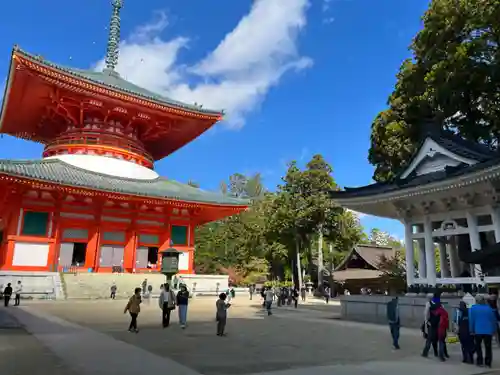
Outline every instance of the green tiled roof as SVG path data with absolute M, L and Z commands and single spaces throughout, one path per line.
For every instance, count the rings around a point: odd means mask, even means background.
M 69 164 L 57 159 L 48 160 L 0 160 L 0 174 L 6 174 L 12 176 L 28 178 L 42 182 L 55 183 L 63 185 L 92 189 L 109 192 L 128 194 L 153 198 L 173 199 L 178 200 L 211 204 L 245 206 L 250 203 L 246 200 L 230 197 L 217 193 L 206 191 L 160 177 L 152 180 L 142 180 L 117 177 L 89 171 Z
M 115 71 L 107 68 L 102 71 L 93 71 L 67 67 L 59 65 L 24 51 L 16 47 L 15 51 L 21 54 L 25 57 L 39 64 L 62 71 L 77 78 L 85 80 L 91 83 L 103 86 L 127 94 L 150 100 L 158 103 L 164 105 L 202 114 L 215 115 L 223 115 L 223 111 L 205 109 L 198 105 L 191 105 L 162 96 L 134 84 L 124 79 Z

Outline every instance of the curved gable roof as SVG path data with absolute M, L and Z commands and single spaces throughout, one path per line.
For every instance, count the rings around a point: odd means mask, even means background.
M 347 263 L 351 260 L 354 255 L 356 255 L 360 257 L 372 267 L 375 269 L 378 269 L 378 264 L 380 260 L 380 257 L 384 256 L 390 258 L 394 256 L 394 250 L 390 247 L 384 247 L 375 245 L 367 244 L 358 244 L 350 251 L 339 265 L 335 269 L 335 271 L 339 271 L 344 269 Z

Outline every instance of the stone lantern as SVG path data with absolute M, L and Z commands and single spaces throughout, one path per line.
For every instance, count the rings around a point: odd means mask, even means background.
M 169 248 L 161 252 L 162 262 L 161 267 L 161 271 L 166 277 L 166 282 L 169 283 L 172 276 L 178 273 L 179 267 L 179 260 L 180 252 L 174 248 Z

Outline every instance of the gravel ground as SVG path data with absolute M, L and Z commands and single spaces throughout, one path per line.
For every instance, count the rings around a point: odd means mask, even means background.
M 174 311 L 171 328 L 165 329 L 160 328 L 160 311 L 156 305 L 144 306 L 139 318 L 140 334 L 127 333 L 128 316 L 123 314 L 124 301 L 79 302 L 38 304 L 37 308 L 78 324 L 97 330 L 161 356 L 166 356 L 201 373 L 209 375 L 222 374 L 244 374 L 304 367 L 340 364 L 352 365 L 369 361 L 389 361 L 418 356 L 422 345 L 422 338 L 414 332 L 402 335 L 401 344 L 402 350 L 396 352 L 391 349 L 389 333 L 387 327 L 337 321 L 331 318 L 331 311 L 311 311 L 305 308 L 300 311 L 275 310 L 275 315 L 268 317 L 254 304 L 236 300 L 230 310 L 227 328 L 228 336 L 223 338 L 215 336 L 215 301 L 199 300 L 190 306 L 188 316 L 189 327 L 181 331 Z

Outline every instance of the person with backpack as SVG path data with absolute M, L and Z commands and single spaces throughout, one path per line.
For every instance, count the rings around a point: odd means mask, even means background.
M 492 363 L 492 336 L 496 333 L 498 321 L 494 310 L 487 304 L 484 295 L 476 295 L 476 304 L 471 307 L 469 313 L 469 327 L 471 335 L 474 335 L 476 358 L 476 363 L 479 367 L 483 365 L 483 356 L 482 345 L 484 342 L 485 352 L 484 363 L 487 367 L 491 367 Z
M 461 345 L 462 357 L 462 363 L 473 364 L 473 358 L 474 346 L 473 339 L 470 333 L 469 324 L 469 311 L 465 302 L 464 301 L 460 301 L 458 309 L 456 311 L 454 322 L 456 331 Z
M 399 342 L 400 330 L 400 326 L 399 303 L 398 298 L 397 296 L 387 303 L 387 318 L 389 325 L 394 349 L 398 350 L 400 349 Z

